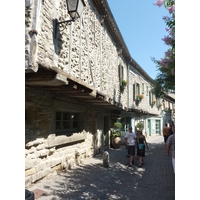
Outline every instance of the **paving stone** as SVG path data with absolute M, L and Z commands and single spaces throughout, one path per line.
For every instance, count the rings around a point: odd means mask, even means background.
M 39 189 L 46 192 L 47 196 L 41 196 L 38 200 L 53 199 L 126 199 L 133 199 L 142 200 L 146 199 L 157 200 L 171 200 L 175 199 L 175 175 L 174 175 L 171 161 L 171 157 L 166 157 L 166 148 L 163 141 L 163 137 L 158 135 L 159 136 L 152 136 L 147 138 L 147 142 L 151 145 L 151 150 L 147 150 L 144 160 L 144 164 L 142 168 L 138 168 L 139 160 L 136 161 L 132 167 L 128 167 L 130 159 L 126 157 L 127 151 L 125 147 L 121 145 L 120 149 L 111 149 L 107 150 L 109 153 L 109 167 L 107 168 L 103 167 L 103 153 L 100 154 L 93 158 L 88 158 L 81 164 L 73 169 L 62 172 L 48 180 L 37 183 L 28 190 L 32 191 L 35 189 Z

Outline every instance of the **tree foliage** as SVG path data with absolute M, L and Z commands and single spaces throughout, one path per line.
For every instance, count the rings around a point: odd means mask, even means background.
M 166 93 L 170 91 L 175 93 L 175 1 L 173 0 L 158 0 L 153 4 L 160 7 L 164 5 L 165 7 L 169 12 L 171 16 L 164 16 L 163 19 L 165 22 L 167 27 L 166 30 L 169 34 L 162 39 L 165 43 L 165 44 L 169 46 L 169 48 L 165 53 L 165 57 L 160 60 L 156 60 L 152 58 L 153 61 L 156 65 L 158 72 L 157 76 L 152 86 L 152 91 L 155 95 L 156 97 L 160 97 L 164 95 Z

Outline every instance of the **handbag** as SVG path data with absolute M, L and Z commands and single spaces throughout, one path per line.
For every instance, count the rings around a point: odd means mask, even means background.
M 139 150 L 143 150 L 144 144 L 138 144 Z

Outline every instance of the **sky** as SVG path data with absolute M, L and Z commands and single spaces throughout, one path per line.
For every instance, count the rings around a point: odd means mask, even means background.
M 156 0 L 120 0 L 107 0 L 108 4 L 117 24 L 122 36 L 131 55 L 131 56 L 143 69 L 152 79 L 155 79 L 158 72 L 155 63 L 151 59 L 153 56 L 157 61 L 164 57 L 164 53 L 168 50 L 169 46 L 166 45 L 161 39 L 168 35 L 165 29 L 167 27 L 164 20 L 163 21 L 163 16 L 170 16 L 169 12 L 163 7 L 154 6 L 153 4 Z

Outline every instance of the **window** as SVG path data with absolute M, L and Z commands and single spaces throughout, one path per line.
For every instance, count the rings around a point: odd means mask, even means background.
M 156 102 L 157 108 L 161 103 L 161 101 L 159 97 Z
M 66 132 L 77 131 L 78 129 L 78 113 L 64 112 L 56 112 L 56 121 L 55 123 L 56 133 Z
M 144 83 L 142 83 L 142 93 L 144 93 Z
M 140 94 L 140 84 L 139 83 L 135 83 L 134 85 L 133 83 L 133 100 L 135 100 L 136 99 L 138 94 Z
M 136 83 L 136 95 L 140 94 L 140 84 L 138 83 Z
M 146 94 L 149 95 L 148 85 L 147 87 L 146 85 Z

